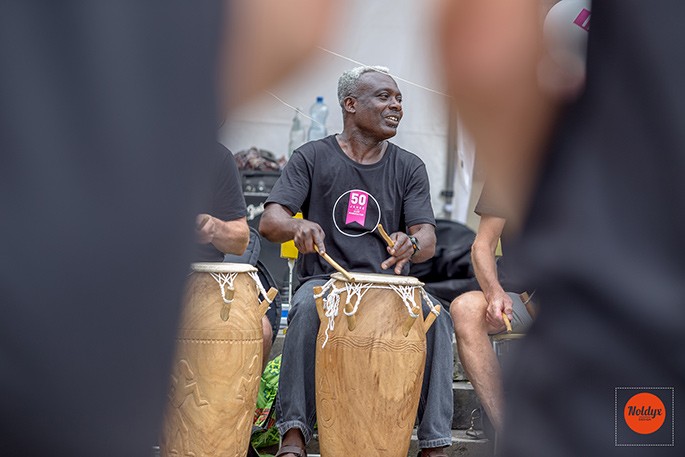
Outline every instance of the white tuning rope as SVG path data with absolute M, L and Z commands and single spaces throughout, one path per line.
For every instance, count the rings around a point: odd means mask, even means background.
M 327 283 L 322 286 L 322 291 L 318 294 L 314 294 L 314 299 L 324 297 L 323 307 L 325 316 L 328 320 L 325 331 L 325 339 L 321 347 L 324 348 L 329 340 L 329 332 L 333 331 L 335 327 L 335 319 L 338 315 L 340 310 L 340 296 L 343 292 L 347 293 L 345 304 L 353 303 L 353 308 L 349 313 L 343 309 L 343 313 L 348 316 L 355 315 L 362 300 L 367 291 L 371 289 L 382 289 L 391 290 L 398 294 L 402 300 L 410 316 L 414 318 L 418 318 L 419 314 L 413 311 L 417 306 L 414 297 L 415 288 L 418 287 L 421 294 L 434 314 L 440 315 L 428 295 L 422 287 L 410 285 L 409 286 L 389 284 L 387 285 L 376 285 L 372 283 L 345 283 L 344 287 L 339 288 L 335 287 L 336 279 L 330 279 Z
M 334 286 L 335 279 L 330 279 L 322 288 L 321 294 L 315 294 L 314 298 L 320 298 L 324 296 L 326 292 L 330 290 L 327 296 L 325 297 L 323 306 L 324 310 L 324 314 L 328 319 L 328 321 L 325 332 L 325 339 L 322 348 L 325 346 L 329 338 L 329 331 L 334 331 L 335 318 L 338 314 L 340 299 L 340 293 L 346 289 L 339 289 Z
M 414 308 L 417 308 L 414 298 L 414 286 L 406 286 L 389 284 L 389 287 L 397 293 L 402 299 L 404 303 L 407 308 L 409 315 L 414 318 L 418 318 L 418 314 L 413 311 Z
M 372 284 L 354 283 L 345 283 L 345 289 L 347 293 L 346 304 L 350 303 L 353 296 L 357 297 L 352 310 L 349 313 L 343 309 L 344 314 L 348 316 L 353 316 L 357 312 L 359 304 L 367 291 L 371 288 Z
M 535 290 L 529 295 L 528 299 L 523 302 L 523 304 L 524 306 L 528 304 L 532 299 L 536 292 L 536 290 Z
M 330 279 L 329 281 L 322 286 L 322 292 L 318 294 L 314 294 L 314 298 L 319 298 L 324 296 L 328 290 L 332 287 L 336 280 L 334 279 Z
M 259 278 L 258 273 L 259 272 L 253 271 L 249 271 L 248 274 L 253 280 L 255 283 L 257 287 L 259 292 L 266 301 L 270 304 L 272 303 L 272 300 L 270 300 Z
M 430 309 L 430 313 L 431 312 L 437 316 L 439 316 L 440 313 L 436 308 L 430 297 L 427 293 L 423 287 L 420 287 L 420 292 L 422 296 L 428 305 Z
M 232 303 L 233 299 L 226 299 L 226 286 L 232 290 L 234 281 L 238 273 L 234 272 L 230 273 L 218 273 L 210 272 L 211 276 L 216 280 L 220 287 L 222 298 L 224 303 L 228 304 Z

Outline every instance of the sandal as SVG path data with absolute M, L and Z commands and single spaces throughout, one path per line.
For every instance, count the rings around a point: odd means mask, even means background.
M 295 445 L 283 445 L 276 454 L 275 457 L 282 456 L 286 454 L 292 454 L 298 457 L 306 457 L 306 453 L 305 449 Z
M 443 451 L 441 451 L 437 454 L 433 454 L 432 457 L 450 457 Z M 420 452 L 417 455 L 417 457 L 422 457 L 422 451 L 418 451 Z

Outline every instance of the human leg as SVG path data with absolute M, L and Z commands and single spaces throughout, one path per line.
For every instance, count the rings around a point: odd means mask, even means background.
M 319 320 L 313 295 L 313 287 L 324 284 L 326 280 L 310 280 L 301 286 L 293 297 L 288 317 L 288 327 L 284 344 L 278 394 L 276 404 L 278 420 L 276 425 L 282 437 L 282 448 L 289 446 L 297 446 L 302 449 L 311 438 L 315 419 L 315 366 L 316 338 L 319 326 Z M 297 456 L 297 453 L 290 452 L 281 454 L 288 457 Z
M 472 291 L 459 296 L 450 304 L 450 312 L 454 325 L 459 356 L 470 381 L 487 414 L 496 430 L 500 430 L 503 420 L 503 392 L 501 371 L 488 334 L 499 332 L 501 328 L 492 328 L 486 321 L 485 317 L 488 304 L 483 293 L 479 291 Z
M 453 393 L 452 389 L 453 377 L 453 358 L 452 325 L 449 313 L 443 312 L 437 318 L 426 335 L 427 345 L 427 352 L 426 363 L 418 414 L 419 422 L 417 433 L 419 440 L 419 446 L 422 450 L 422 457 L 437 455 L 444 455 L 439 449 L 451 445 L 451 427 L 453 412 Z M 423 307 L 424 317 L 429 311 L 429 307 L 424 302 Z

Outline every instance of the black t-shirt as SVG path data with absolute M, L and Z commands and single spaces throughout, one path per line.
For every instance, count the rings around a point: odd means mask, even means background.
M 202 183 L 216 131 L 215 78 L 223 3 L 216 1 L 47 1 L 23 0 L 0 2 L 0 252 L 0 447 L 2 455 L 89 455 L 147 457 L 157 440 L 167 394 L 183 287 L 193 250 L 193 224 L 203 195 Z
M 234 158 L 231 152 L 218 142 L 214 148 L 211 187 L 211 206 L 201 211 L 224 221 L 230 221 L 246 216 L 246 206 L 241 186 L 241 178 Z M 212 243 L 197 245 L 195 261 L 200 262 L 221 262 L 224 258 L 224 253 L 219 251 Z
M 501 210 L 492 199 L 488 190 L 487 186 L 484 186 L 482 190 L 479 198 L 473 211 L 480 216 L 487 215 L 497 217 L 504 218 L 505 211 Z
M 375 229 L 380 222 L 388 233 L 406 231 L 408 227 L 419 224 L 436 224 L 431 204 L 428 176 L 423 163 L 417 156 L 390 143 L 379 162 L 368 165 L 356 163 L 347 156 L 340 147 L 334 134 L 321 140 L 310 142 L 300 147 L 292 156 L 266 202 L 281 204 L 294 213 L 302 211 L 305 219 L 318 223 L 326 234 L 325 243 L 328 254 L 347 270 L 361 272 L 392 273 L 392 270 L 381 270 L 380 263 L 389 257 L 385 243 Z M 298 274 L 301 281 L 314 277 L 327 277 L 335 270 L 316 254 L 300 256 L 298 263 Z M 403 274 L 409 272 L 407 265 Z

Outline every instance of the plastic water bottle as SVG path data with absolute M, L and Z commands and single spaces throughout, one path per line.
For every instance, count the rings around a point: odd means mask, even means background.
M 301 121 L 299 114 L 300 110 L 298 107 L 293 118 L 289 136 L 289 141 L 287 158 L 289 159 L 293 152 L 300 146 L 305 143 L 305 138 L 306 134 L 304 126 Z
M 310 141 L 323 138 L 327 135 L 326 124 L 326 120 L 328 113 L 328 107 L 324 102 L 322 96 L 318 96 L 315 103 L 310 107 L 310 115 L 313 120 L 310 126 L 307 139 Z

